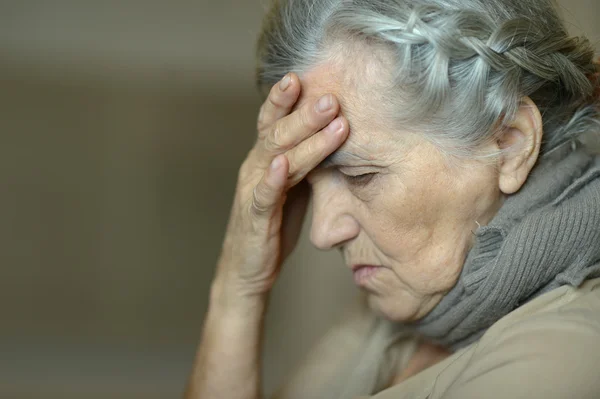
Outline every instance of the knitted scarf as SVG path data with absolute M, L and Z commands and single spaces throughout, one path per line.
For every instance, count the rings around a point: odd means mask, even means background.
M 542 294 L 563 285 L 580 286 L 584 280 L 600 276 L 600 157 L 591 155 L 584 150 L 569 150 L 556 160 L 548 160 L 537 166 L 521 190 L 507 199 L 498 213 L 489 224 L 476 229 L 474 244 L 467 257 L 457 284 L 427 316 L 413 325 L 419 333 L 447 347 L 457 350 L 477 340 L 491 325 L 516 308 Z

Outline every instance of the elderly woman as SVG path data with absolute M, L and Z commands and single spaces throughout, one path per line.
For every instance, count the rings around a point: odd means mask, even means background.
M 276 394 L 275 398 L 352 398 L 367 396 L 375 399 L 446 398 L 600 398 L 600 158 L 592 153 L 589 143 L 600 127 L 593 51 L 586 40 L 569 37 L 549 0 L 276 0 L 266 18 L 259 44 L 259 85 L 270 89 L 258 116 L 258 140 L 240 169 L 237 191 L 212 289 L 201 342 L 187 393 L 188 398 L 256 399 L 260 397 L 261 336 L 268 298 L 284 260 L 294 247 L 309 198 L 313 201 L 311 240 L 320 249 L 339 249 L 364 299 L 323 339 L 298 370 Z

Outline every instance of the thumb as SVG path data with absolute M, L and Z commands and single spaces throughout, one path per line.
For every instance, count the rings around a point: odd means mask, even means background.
M 289 163 L 285 155 L 279 155 L 274 159 L 266 170 L 261 180 L 254 189 L 252 202 L 250 211 L 256 217 L 260 218 L 269 217 L 280 203 L 285 190 L 288 175 Z

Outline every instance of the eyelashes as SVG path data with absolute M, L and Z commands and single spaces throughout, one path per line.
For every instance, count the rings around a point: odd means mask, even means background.
M 364 186 L 371 182 L 376 175 L 377 173 L 371 172 L 373 173 L 368 173 L 356 175 L 350 175 L 342 173 L 342 174 L 348 183 L 353 186 L 360 187 Z

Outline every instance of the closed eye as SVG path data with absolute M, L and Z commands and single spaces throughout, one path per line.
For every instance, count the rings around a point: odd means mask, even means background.
M 355 175 L 353 175 L 342 173 L 344 177 L 348 182 L 350 184 L 354 186 L 364 186 L 368 184 L 375 176 L 378 173 L 372 172 L 371 173 L 367 173 Z

